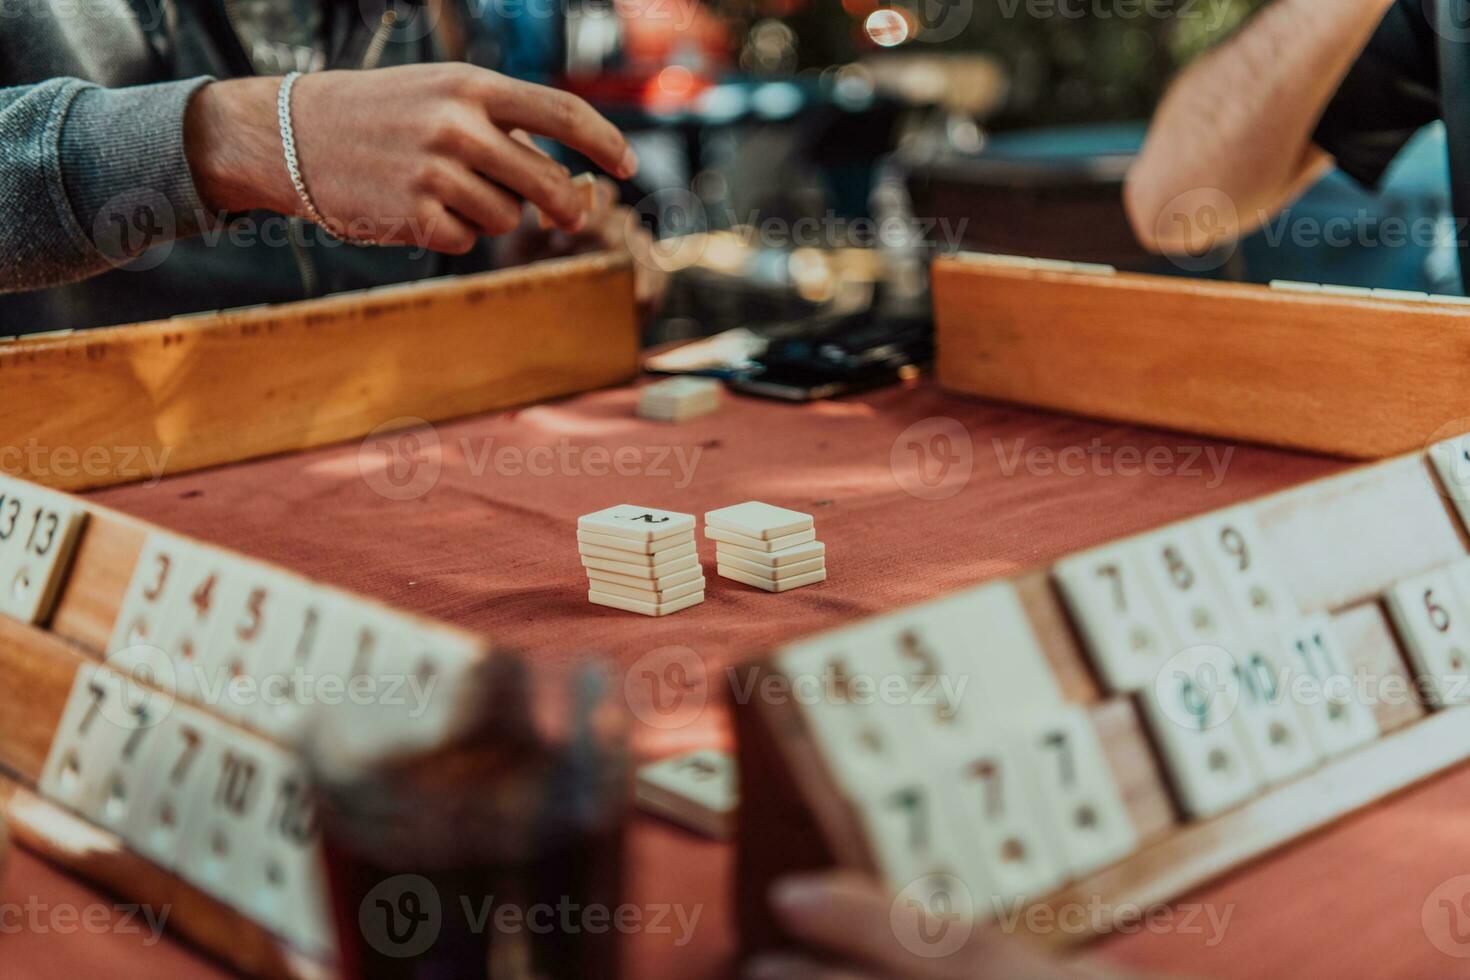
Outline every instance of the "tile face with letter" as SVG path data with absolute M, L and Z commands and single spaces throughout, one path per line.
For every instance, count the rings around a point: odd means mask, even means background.
M 1470 582 L 1462 563 L 1451 570 L 1437 570 L 1397 584 L 1386 594 L 1387 605 L 1407 651 L 1426 698 L 1437 708 L 1470 702 L 1470 608 L 1462 598 Z
M 640 767 L 637 778 L 637 801 L 641 808 L 713 838 L 723 840 L 732 837 L 738 797 L 737 775 L 735 759 L 727 753 L 711 749 L 699 749 Z
M 1127 542 L 1090 551 L 1059 562 L 1052 570 L 1065 602 L 1082 632 L 1094 662 L 1111 692 L 1130 692 L 1151 685 L 1158 670 L 1174 650 L 1160 610 L 1149 590 L 1136 550 Z

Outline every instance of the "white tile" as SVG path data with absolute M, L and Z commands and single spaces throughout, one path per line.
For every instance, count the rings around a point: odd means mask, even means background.
M 780 538 L 812 528 L 814 523 L 811 515 L 757 501 L 749 501 L 707 512 L 704 520 L 707 526 L 761 540 Z
M 1319 293 L 1323 291 L 1323 287 L 1319 284 L 1286 280 L 1270 280 L 1269 288 L 1282 291 L 1309 293 Z
M 1314 767 L 1322 760 L 1299 708 L 1291 697 L 1288 681 L 1289 671 L 1281 659 L 1280 646 L 1273 635 L 1247 639 L 1233 652 L 1235 662 L 1232 666 L 1239 687 L 1238 726 L 1257 772 L 1266 784 L 1282 783 Z
M 852 797 L 881 877 L 891 893 L 903 892 L 923 879 L 949 875 L 962 880 L 981 909 L 985 906 L 984 898 L 996 892 L 976 843 L 955 826 L 962 810 L 951 787 L 911 771 L 890 773 L 868 785 Z
M 772 551 L 750 549 L 727 543 L 717 544 L 717 554 L 728 555 L 774 567 L 781 567 L 808 561 L 825 556 L 826 551 L 825 544 L 819 541 L 811 541 L 807 543 Z
M 200 648 L 198 699 L 225 717 L 253 725 L 264 711 L 258 692 L 264 669 L 275 666 L 273 653 L 295 641 L 289 617 L 293 605 L 299 608 L 300 596 L 313 588 L 305 580 L 268 566 L 233 557 L 219 585 L 216 612 Z
M 61 494 L 0 474 L 0 549 L 0 613 L 31 625 L 46 621 L 68 571 L 76 543 L 88 514 L 80 502 Z
M 578 518 L 578 530 L 642 540 L 653 540 L 671 535 L 694 530 L 695 522 L 693 515 L 628 504 L 619 504 Z
M 162 645 L 163 638 L 171 631 L 188 604 L 188 565 L 194 553 L 192 545 L 183 539 L 162 532 L 152 531 L 147 535 L 117 614 L 106 653 L 109 661 L 119 669 L 157 678 L 161 686 L 172 687 L 176 684 L 177 666 Z
M 235 575 L 240 563 L 234 555 L 188 542 L 178 544 L 177 560 L 170 579 L 168 600 L 155 620 L 150 644 L 162 650 L 172 666 L 174 686 L 178 696 L 195 703 L 205 703 L 212 685 L 221 679 L 215 674 L 217 666 L 207 645 L 222 614 L 221 600 L 225 580 Z
M 584 567 L 629 577 L 644 579 L 667 579 L 677 574 L 701 567 L 697 553 L 673 559 L 655 565 L 646 565 L 608 559 L 585 556 L 581 556 L 581 562 Z
M 579 544 L 579 553 L 585 558 L 595 558 L 643 566 L 654 566 L 697 554 L 696 543 L 691 540 L 687 542 L 675 544 L 652 553 L 645 554 L 584 544 Z
M 129 812 L 121 834 L 132 849 L 166 870 L 174 870 L 182 858 L 184 835 L 194 808 L 202 805 L 211 788 L 209 762 L 233 730 L 204 711 L 175 700 L 169 713 L 161 720 L 149 751 L 135 802 Z
M 704 536 L 721 544 L 731 545 L 747 550 L 767 553 L 788 550 L 815 540 L 815 528 L 810 528 L 802 531 L 767 539 L 756 538 L 719 528 L 707 526 L 704 530 Z
M 645 765 L 638 769 L 636 794 L 640 809 L 662 816 L 714 839 L 728 839 L 733 833 L 738 801 L 738 783 L 735 759 L 728 753 L 712 749 L 699 749 Z
M 1340 650 L 1328 616 L 1318 615 L 1305 618 L 1283 636 L 1284 658 L 1292 672 L 1293 696 L 1300 702 L 1302 714 L 1319 753 L 1326 757 L 1340 755 L 1377 738 L 1380 733 L 1373 711 Z
M 717 555 L 719 564 L 773 581 L 779 581 L 792 577 L 820 570 L 825 567 L 825 557 L 821 556 L 805 561 L 782 566 L 771 566 L 719 551 Z
M 590 583 L 592 590 L 606 595 L 617 596 L 657 604 L 671 601 L 696 592 L 704 592 L 707 582 L 702 574 L 683 583 L 660 590 L 655 590 L 628 586 L 594 579 Z
M 1428 292 L 1380 288 L 1374 288 L 1372 292 L 1373 298 L 1394 301 L 1419 302 L 1426 301 L 1430 298 Z
M 589 590 L 588 600 L 593 604 L 654 617 L 659 617 L 687 609 L 704 601 L 705 593 L 701 590 L 676 599 L 660 603 L 652 603 L 630 598 Z
M 1240 685 L 1231 654 L 1222 648 L 1200 648 L 1172 657 L 1159 675 L 1158 682 L 1139 691 L 1139 704 L 1182 810 L 1191 817 L 1200 818 L 1217 814 L 1256 795 L 1263 786 L 1263 777 L 1253 762 L 1239 715 Z
M 1060 854 L 1044 829 L 1048 817 L 1022 741 L 997 729 L 982 735 L 975 744 L 963 744 L 957 739 L 938 753 L 953 785 L 959 808 L 959 826 L 973 837 L 994 888 L 995 897 L 1004 902 L 1039 897 L 1064 881 L 1067 872 Z
M 175 871 L 186 880 L 237 909 L 243 910 L 250 864 L 257 859 L 261 829 L 272 804 L 266 789 L 266 759 L 274 750 L 269 743 L 242 730 L 220 729 L 220 735 L 211 741 L 201 760 L 200 782 L 192 788 L 195 793 L 203 792 L 191 808 L 182 836 L 181 856 Z
M 779 593 L 825 581 L 828 577 L 825 567 L 818 570 L 784 578 L 779 581 L 756 575 L 725 565 L 717 565 L 717 571 L 720 576 L 772 593 Z
M 645 591 L 667 591 L 704 578 L 703 567 L 697 561 L 683 569 L 658 578 L 630 576 L 591 567 L 585 569 L 589 582 L 596 583 L 605 583 Z M 599 591 L 610 591 L 599 587 Z
M 278 747 L 266 746 L 260 757 L 264 805 L 253 811 L 253 821 L 242 828 L 235 865 L 234 899 L 248 916 L 318 956 L 332 950 L 333 936 L 325 870 L 315 808 L 307 776 L 296 757 Z
M 1152 684 L 1159 668 L 1175 651 L 1163 617 L 1146 584 L 1136 552 L 1126 542 L 1075 555 L 1060 562 L 1052 570 L 1063 598 L 1084 638 L 1094 663 L 1110 691 L 1131 692 Z
M 680 376 L 652 383 L 640 389 L 640 399 L 663 399 L 678 401 L 694 397 L 703 397 L 718 396 L 724 386 L 718 379 L 694 376 Z
M 1148 584 L 1158 598 L 1173 637 L 1184 646 L 1199 644 L 1228 645 L 1234 633 L 1228 609 L 1229 601 L 1217 579 L 1210 573 L 1188 525 L 1175 525 L 1135 539 L 1135 547 Z
M 337 601 L 336 593 L 302 582 L 301 587 L 279 589 L 274 597 L 276 601 L 255 674 L 259 687 L 254 704 L 245 716 L 247 723 L 288 745 L 296 745 L 307 724 L 311 686 L 320 675 L 346 669 L 339 663 L 348 656 L 332 649 L 325 640 Z
M 150 740 L 151 731 L 165 699 L 108 668 L 86 663 L 78 668 L 38 782 L 40 794 L 96 822 L 112 789 L 110 778 Z
M 1300 617 L 1299 605 L 1280 572 L 1279 564 L 1266 542 L 1251 507 L 1237 507 L 1212 514 L 1191 523 L 1210 569 L 1228 597 L 1233 616 L 1245 632 L 1253 634 L 1274 631 Z
M 1138 839 L 1095 730 L 1084 708 L 1070 706 L 1039 713 L 1019 728 L 1036 781 L 1049 834 L 1071 878 L 1080 877 L 1121 860 L 1137 847 Z
M 1430 449 L 1429 454 L 1445 492 L 1454 505 L 1463 526 L 1470 529 L 1470 433 L 1435 444 Z
M 1470 578 L 1463 570 L 1456 576 L 1448 569 L 1440 569 L 1394 585 L 1386 595 L 1387 606 L 1407 649 L 1414 674 L 1430 703 L 1442 707 L 1470 702 L 1470 607 L 1463 598 L 1470 590 Z
M 655 540 L 640 540 L 613 535 L 582 531 L 578 531 L 576 537 L 580 545 L 586 545 L 599 548 L 612 549 L 622 553 L 650 554 L 687 543 L 692 543 L 696 540 L 692 531 L 680 533 Z

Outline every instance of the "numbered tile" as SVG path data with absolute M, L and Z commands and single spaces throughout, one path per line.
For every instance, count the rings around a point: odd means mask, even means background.
M 29 624 L 39 624 L 47 620 L 69 568 L 76 542 L 86 518 L 86 509 L 71 498 L 10 478 L 0 477 L 0 613 Z
M 1451 499 L 1464 526 L 1470 530 L 1470 433 L 1437 444 L 1431 447 L 1429 455 L 1447 495 Z
M 222 552 L 184 541 L 176 549 L 166 602 L 155 619 L 150 644 L 162 650 L 172 668 L 174 689 L 180 698 L 216 709 L 222 694 L 219 665 L 208 645 L 216 625 L 221 619 L 223 584 L 230 577 L 237 560 Z
M 982 736 L 980 746 L 949 746 L 944 753 L 959 808 L 959 827 L 973 838 L 997 896 L 1002 902 L 1039 897 L 1061 883 L 1067 875 L 1063 861 L 1044 829 L 1047 818 L 1022 740 L 996 730 Z
M 111 793 L 121 791 L 121 804 L 128 802 L 127 786 L 119 786 L 118 774 L 123 767 L 130 771 L 138 754 L 149 741 L 160 712 L 161 697 L 113 670 L 85 663 L 78 669 L 39 780 L 40 793 L 97 823 L 112 803 Z M 109 818 L 104 823 L 110 827 L 116 822 Z
M 139 676 L 156 678 L 161 686 L 174 687 L 176 671 L 173 663 L 162 646 L 162 637 L 170 630 L 170 620 L 188 599 L 183 581 L 189 577 L 185 566 L 192 551 L 187 542 L 167 534 L 152 532 L 146 538 L 115 620 L 107 651 L 108 661 L 120 670 L 132 672 Z
M 989 878 L 977 849 L 959 834 L 952 822 L 960 806 L 943 785 L 914 776 L 894 774 L 868 785 L 862 793 L 854 795 L 854 802 L 880 875 L 891 893 L 901 892 L 923 879 L 947 875 L 959 878 L 970 891 L 979 913 L 988 911 L 985 899 L 998 892 Z
M 310 952 L 322 955 L 332 951 L 333 938 L 324 862 L 315 806 L 306 772 L 292 753 L 268 745 L 262 756 L 261 780 L 266 803 L 257 813 L 258 822 L 243 835 L 244 842 L 237 850 L 238 896 L 242 910 L 252 918 Z
M 1241 645 L 1232 666 L 1239 690 L 1240 727 L 1257 770 L 1266 783 L 1281 783 L 1315 767 L 1322 757 L 1309 733 L 1298 704 L 1292 699 L 1288 680 L 1290 672 L 1281 658 L 1279 644 L 1272 638 L 1254 638 Z
M 822 756 L 838 781 L 849 794 L 862 792 L 885 773 L 909 767 L 922 746 L 921 737 L 904 723 L 905 716 L 891 704 L 884 704 L 883 679 L 893 676 L 878 639 L 853 628 L 787 648 L 776 660 L 791 686 L 792 699 L 798 704 Z M 900 704 L 907 704 L 900 692 Z
M 329 620 L 336 606 L 336 594 L 299 580 L 290 580 L 277 590 L 256 666 L 257 696 L 244 721 L 288 745 L 296 745 L 310 721 L 309 707 L 319 696 L 319 679 L 326 673 L 341 675 L 349 668 L 355 651 L 330 644 L 326 639 Z
M 728 840 L 733 834 L 738 801 L 737 775 L 734 758 L 727 753 L 704 748 L 642 766 L 638 771 L 636 797 L 640 808 L 718 840 Z
M 249 888 L 251 863 L 259 860 L 261 837 L 270 803 L 266 785 L 267 758 L 273 749 L 268 743 L 241 730 L 221 729 L 202 759 L 201 783 L 192 788 L 201 794 L 192 802 L 183 834 L 181 857 L 175 870 L 194 885 L 234 907 L 243 909 Z
M 1037 715 L 1025 728 L 1019 729 L 1030 771 L 1035 774 L 1046 826 L 1070 878 L 1080 877 L 1118 861 L 1137 847 L 1137 833 L 1126 810 L 1096 732 L 1084 708 L 1066 707 Z
M 1053 573 L 1063 597 L 1086 642 L 1096 667 L 1112 692 L 1131 692 L 1151 685 L 1160 666 L 1175 652 L 1163 618 L 1145 583 L 1145 577 L 1135 552 L 1125 543 L 1083 553 L 1056 564 Z
M 264 665 L 271 661 L 271 649 L 291 643 L 288 624 L 283 621 L 287 594 L 294 589 L 309 589 L 308 583 L 264 565 L 235 558 L 220 581 L 208 632 L 199 646 L 200 700 L 225 717 L 254 726 L 261 709 L 261 676 Z
M 1462 597 L 1470 583 L 1464 572 L 1454 575 L 1448 570 L 1438 570 L 1395 585 L 1387 594 L 1387 606 L 1406 647 L 1416 676 L 1427 700 L 1437 708 L 1470 702 L 1470 620 L 1467 606 Z
M 1305 619 L 1284 636 L 1284 657 L 1292 672 L 1293 696 L 1299 698 L 1303 717 L 1319 753 L 1325 757 L 1340 755 L 1377 738 L 1380 732 L 1371 705 L 1365 703 L 1352 672 L 1337 643 L 1328 616 L 1318 615 Z
M 132 849 L 161 867 L 171 871 L 176 869 L 183 855 L 185 833 L 194 810 L 203 804 L 210 788 L 211 761 L 230 729 L 204 711 L 177 700 L 160 722 L 152 738 L 135 801 L 129 811 L 121 833 Z
M 1287 586 L 1261 532 L 1253 511 L 1247 507 L 1239 507 L 1209 515 L 1192 524 L 1208 565 L 1229 599 L 1232 615 L 1246 633 L 1257 635 L 1274 632 L 1300 616 L 1297 600 Z
M 1250 754 L 1240 710 L 1241 692 L 1233 656 L 1223 648 L 1197 648 L 1170 659 L 1155 684 L 1138 693 L 1141 708 L 1182 810 L 1194 818 L 1215 815 L 1254 796 L 1265 783 Z
M 1177 525 L 1140 538 L 1135 543 L 1149 584 L 1155 591 L 1173 635 L 1184 647 L 1200 644 L 1229 646 L 1236 627 L 1228 611 L 1228 601 L 1216 579 L 1207 572 L 1205 560 L 1187 526 Z

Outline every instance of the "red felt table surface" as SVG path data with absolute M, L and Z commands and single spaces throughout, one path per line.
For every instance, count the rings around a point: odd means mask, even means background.
M 1342 462 L 952 398 L 923 383 L 847 400 L 800 406 L 730 397 L 719 413 L 675 426 L 637 419 L 635 390 L 619 389 L 393 436 L 96 492 L 94 500 L 191 535 L 473 630 L 555 665 L 601 655 L 624 667 L 686 647 L 711 679 L 723 668 L 776 643 L 1007 574 L 1078 549 L 1335 472 Z M 1241 977 L 1339 964 L 1399 964 L 1384 975 L 1451 966 L 1420 929 L 1418 892 L 1470 867 L 1470 844 L 1441 822 L 1470 795 L 1464 773 L 1416 791 L 1208 889 L 1211 900 L 1236 905 L 1223 942 L 1205 947 L 1206 935 L 1144 933 L 1110 940 L 1099 948 L 1112 959 L 1179 972 Z M 709 581 L 705 603 L 660 620 L 590 605 L 574 535 L 578 515 L 621 502 L 695 513 L 753 498 L 811 513 L 827 550 L 826 583 L 772 595 L 715 576 L 713 541 L 698 544 Z M 731 959 L 729 849 L 642 816 L 633 824 L 628 902 L 677 903 L 699 913 L 691 940 L 674 931 L 632 935 L 625 948 L 630 978 L 721 976 Z M 190 976 L 194 961 L 177 950 L 99 943 L 88 937 L 0 937 L 0 962 L 7 977 L 51 976 L 46 964 L 110 959 L 95 972 L 134 969 Z M 728 718 L 714 702 L 683 725 L 638 728 L 637 748 L 646 757 L 728 742 Z M 943 499 L 931 499 L 912 471 L 916 441 L 971 469 Z M 32 892 L 63 894 L 76 887 L 24 858 L 5 877 L 0 903 Z M 1380 914 L 1374 889 L 1394 894 L 1395 907 Z

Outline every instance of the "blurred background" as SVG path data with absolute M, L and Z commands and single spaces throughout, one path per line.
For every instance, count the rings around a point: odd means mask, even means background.
M 1285 279 L 1459 293 L 1441 132 L 1435 126 L 1422 133 L 1373 195 L 1338 174 L 1329 175 L 1279 222 L 1216 255 L 1177 264 L 1140 251 L 1123 216 L 1120 185 L 1152 110 L 1174 73 L 1240 28 L 1266 0 L 669 0 L 600 0 L 570 8 L 564 19 L 556 81 L 585 95 L 633 134 L 646 167 L 624 197 L 661 236 L 709 232 L 700 248 L 669 249 L 663 258 L 677 273 L 673 297 L 651 340 L 707 333 L 744 321 L 799 315 L 815 306 L 860 302 L 864 275 L 888 301 L 922 290 L 926 256 L 958 248 L 1104 263 L 1127 269 L 1262 282 Z M 1322 249 L 1319 232 L 1332 216 L 1344 216 L 1385 231 Z M 868 248 L 868 263 L 836 255 L 847 244 Z

